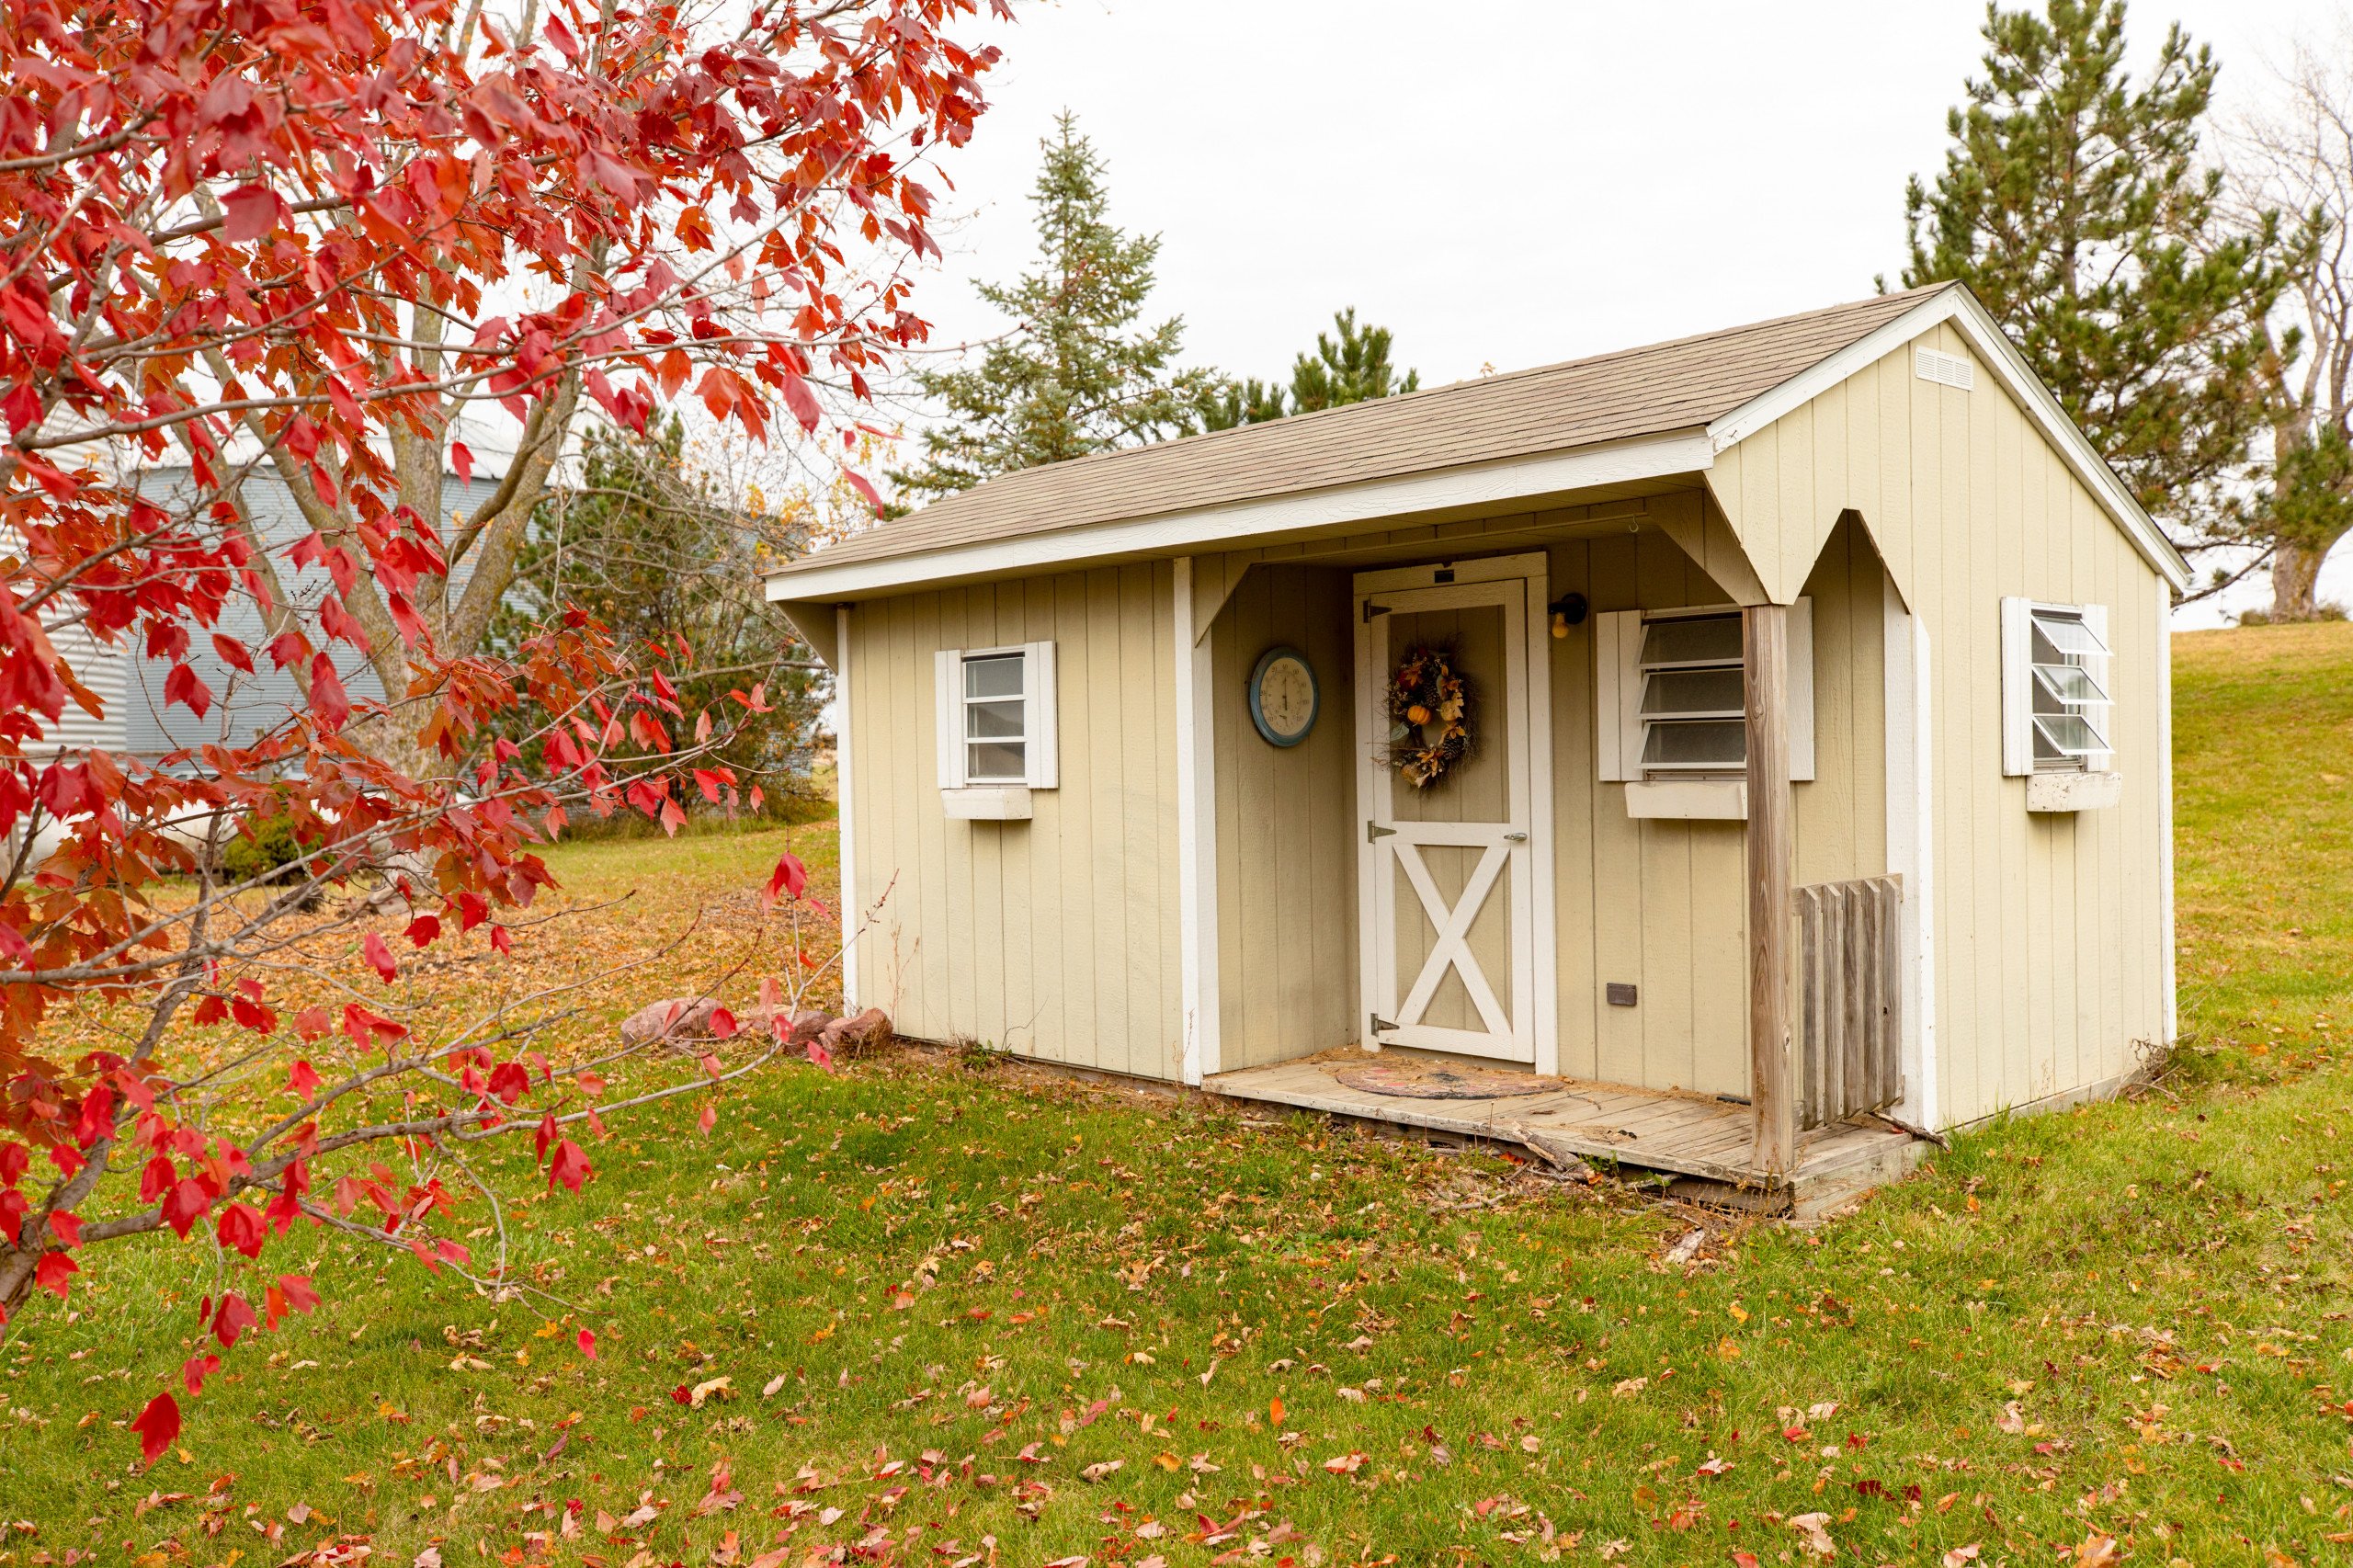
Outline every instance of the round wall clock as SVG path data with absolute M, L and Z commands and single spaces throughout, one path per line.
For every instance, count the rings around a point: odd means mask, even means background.
M 1270 744 L 1284 748 L 1295 746 L 1306 738 L 1315 723 L 1319 708 L 1319 695 L 1314 675 L 1305 654 L 1295 648 L 1280 645 L 1268 649 L 1258 661 L 1248 684 L 1248 697 L 1251 718 L 1260 735 Z

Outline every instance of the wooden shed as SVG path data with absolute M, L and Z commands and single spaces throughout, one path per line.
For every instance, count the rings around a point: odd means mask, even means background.
M 1032 1058 L 1616 1158 L 1704 1179 L 1802 1192 L 1902 1165 L 1904 1135 L 2111 1091 L 2174 1035 L 2167 617 L 2188 569 L 1967 290 L 1949 285 L 1007 475 L 794 562 L 767 585 L 837 676 L 844 903 L 863 921 L 848 959 L 850 990 L 915 1038 L 980 1040 Z

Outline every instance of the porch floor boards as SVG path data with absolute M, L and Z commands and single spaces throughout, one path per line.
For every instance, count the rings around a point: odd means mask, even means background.
M 1809 1191 L 1859 1190 L 1904 1174 L 1917 1156 L 1912 1137 L 1878 1124 L 1849 1124 L 1801 1133 L 1796 1170 L 1771 1179 L 1751 1166 L 1754 1132 L 1751 1108 L 1713 1097 L 1557 1078 L 1545 1093 L 1484 1100 L 1420 1098 L 1377 1094 L 1339 1083 L 1335 1070 L 1379 1059 L 1351 1053 L 1347 1059 L 1311 1058 L 1234 1071 L 1207 1078 L 1203 1089 L 1224 1096 L 1440 1131 L 1518 1142 L 1543 1153 L 1600 1158 L 1736 1187 L 1796 1194 L 1802 1209 Z

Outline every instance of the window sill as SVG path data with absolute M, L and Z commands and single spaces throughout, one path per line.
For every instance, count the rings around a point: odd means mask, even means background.
M 2116 772 L 2050 771 L 2027 775 L 2026 803 L 2029 813 L 2063 813 L 2116 807 L 2121 801 L 2123 779 Z
M 991 785 L 945 789 L 940 791 L 944 813 L 949 820 L 989 821 L 1029 820 L 1032 816 L 1031 789 L 1018 785 Z
M 1673 779 L 1628 782 L 1625 789 L 1628 817 L 1634 819 L 1746 820 L 1746 789 L 1745 779 Z

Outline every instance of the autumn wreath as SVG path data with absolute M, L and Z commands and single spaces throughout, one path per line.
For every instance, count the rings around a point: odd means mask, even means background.
M 1431 646 L 1411 647 L 1389 679 L 1386 702 L 1391 727 L 1382 760 L 1416 790 L 1428 788 L 1467 758 L 1473 750 L 1472 688 L 1452 665 L 1448 650 Z

